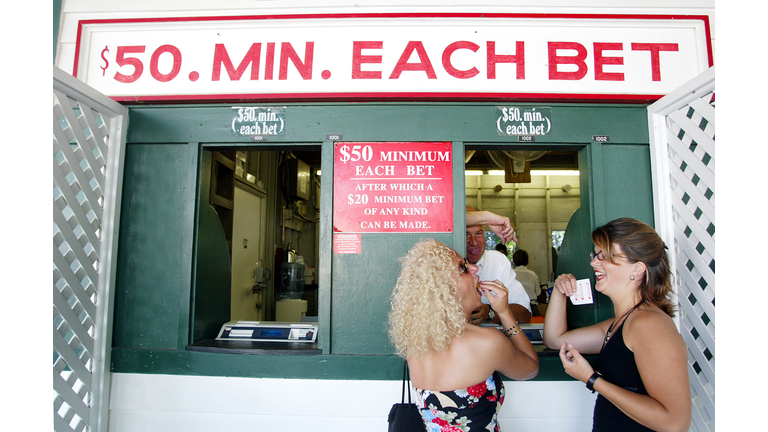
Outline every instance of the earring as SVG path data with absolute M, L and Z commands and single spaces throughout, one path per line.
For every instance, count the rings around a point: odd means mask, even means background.
M 633 275 L 631 275 L 630 278 L 633 282 L 635 280 L 635 276 Z

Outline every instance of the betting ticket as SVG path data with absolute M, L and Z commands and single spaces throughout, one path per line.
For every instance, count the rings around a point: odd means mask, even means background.
M 583 279 L 581 280 L 577 280 L 577 290 L 574 294 L 570 296 L 571 301 L 574 305 L 593 304 L 593 299 L 590 279 Z

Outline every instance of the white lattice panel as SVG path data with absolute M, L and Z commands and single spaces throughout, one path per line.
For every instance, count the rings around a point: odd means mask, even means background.
M 679 328 L 688 348 L 689 375 L 693 408 L 690 431 L 715 431 L 715 130 L 714 67 L 701 76 L 679 90 L 648 108 L 653 135 L 652 152 L 655 156 L 654 167 L 655 189 L 661 197 L 656 204 L 657 224 L 671 248 L 676 289 L 679 303 Z
M 122 142 L 111 135 L 122 135 L 124 108 L 101 96 L 99 102 L 86 98 L 82 90 L 90 91 L 54 68 L 53 111 L 53 376 L 54 430 L 59 431 L 100 431 L 98 414 L 105 380 L 108 376 L 108 366 L 105 362 L 105 341 L 111 312 L 107 299 L 111 293 L 113 236 L 110 227 L 115 226 L 116 188 L 116 174 L 112 172 L 122 159 Z M 119 154 L 108 157 L 112 146 Z M 105 102 L 113 108 L 100 111 Z M 121 114 L 113 112 L 116 106 Z

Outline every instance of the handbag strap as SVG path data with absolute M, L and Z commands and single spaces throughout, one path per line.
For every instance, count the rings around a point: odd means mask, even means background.
M 403 405 L 405 402 L 406 387 L 408 388 L 407 392 L 408 396 L 408 403 L 411 404 L 410 380 L 409 375 L 409 371 L 407 361 L 404 361 L 404 367 L 403 378 L 401 398 Z

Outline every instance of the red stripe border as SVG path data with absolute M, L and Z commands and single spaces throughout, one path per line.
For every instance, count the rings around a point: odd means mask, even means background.
M 219 94 L 185 95 L 119 96 L 110 97 L 118 102 L 131 103 L 166 102 L 176 101 L 188 103 L 201 102 L 207 103 L 220 102 L 251 101 L 270 101 L 315 102 L 325 101 L 334 102 L 352 101 L 358 102 L 393 101 L 430 101 L 443 102 L 464 99 L 481 102 L 498 101 L 534 101 L 538 100 L 578 102 L 619 102 L 648 103 L 659 99 L 665 95 L 607 94 L 533 93 L 497 93 L 425 92 L 369 93 L 304 93 L 296 94 L 286 93 L 264 94 Z
M 131 103 L 166 102 L 174 101 L 193 102 L 228 102 L 256 100 L 286 100 L 299 102 L 312 101 L 451 101 L 459 99 L 470 99 L 480 101 L 503 100 L 515 100 L 520 101 L 544 99 L 550 101 L 620 102 L 647 103 L 660 99 L 664 95 L 591 94 L 508 93 L 504 94 L 468 93 L 455 92 L 441 93 L 383 93 L 362 93 L 242 94 L 124 96 L 110 97 L 118 102 Z M 216 16 L 136 18 L 79 20 L 73 69 L 73 76 L 77 77 L 83 29 L 85 25 L 176 22 L 235 21 L 260 20 L 319 19 L 375 18 L 386 19 L 409 18 L 464 18 L 569 19 L 652 20 L 700 20 L 704 23 L 709 67 L 714 66 L 713 59 L 710 23 L 708 15 L 593 14 L 530 13 L 349 13 Z

